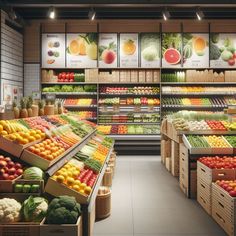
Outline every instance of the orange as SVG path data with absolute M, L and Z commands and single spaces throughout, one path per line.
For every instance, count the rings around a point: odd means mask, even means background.
M 130 40 L 127 40 L 123 43 L 122 48 L 123 51 L 125 55 L 132 55 L 134 54 L 136 50 L 136 46 L 133 40 L 129 39 Z
M 203 38 L 199 37 L 197 37 L 197 39 L 196 37 L 194 41 L 193 39 L 193 47 L 195 51 L 196 52 L 200 52 L 204 50 L 206 46 L 206 42 Z
M 79 55 L 80 50 L 80 46 L 78 40 L 72 40 L 69 45 L 69 50 L 70 54 L 75 56 Z
M 73 185 L 73 189 L 76 191 L 79 191 L 80 190 L 80 186 L 78 185 Z

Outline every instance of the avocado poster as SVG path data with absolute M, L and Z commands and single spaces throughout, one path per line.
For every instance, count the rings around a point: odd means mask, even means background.
M 118 62 L 117 55 L 117 48 L 118 43 L 117 34 L 115 33 L 100 33 L 99 36 L 99 45 L 98 49 L 99 53 L 98 52 L 99 60 L 99 67 L 102 68 L 115 68 L 118 66 L 117 63 Z
M 210 67 L 215 68 L 235 68 L 236 66 L 236 34 L 228 33 L 227 34 L 223 33 L 211 33 L 210 36 Z
M 66 67 L 71 68 L 93 68 L 97 67 L 97 56 L 98 52 L 97 43 L 97 33 L 85 33 L 81 34 L 80 33 L 76 34 L 67 34 L 66 37 L 66 43 L 67 41 L 66 50 Z
M 45 68 L 64 68 L 65 66 L 65 34 L 58 34 L 52 33 L 54 34 L 42 34 L 42 51 L 41 49 L 42 57 L 42 67 Z
M 138 48 L 139 50 L 138 34 L 134 33 L 121 33 L 120 36 L 120 46 L 119 50 L 120 54 L 120 67 L 123 68 L 127 68 L 138 67 Z
M 205 33 L 184 33 L 183 36 L 183 67 L 186 68 L 208 68 L 209 66 L 209 34 Z
M 159 33 L 141 33 L 140 36 L 140 51 L 141 63 L 141 67 L 148 68 L 155 68 L 160 67 L 160 37 Z

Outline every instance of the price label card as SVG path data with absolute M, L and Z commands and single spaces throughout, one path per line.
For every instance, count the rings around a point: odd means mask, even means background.
M 56 97 L 55 94 L 49 94 L 51 93 L 47 94 L 46 95 L 46 100 L 54 101 Z
M 148 106 L 148 112 L 153 112 L 154 110 L 154 106 Z
M 10 104 L 6 104 L 5 107 L 5 112 L 8 112 L 13 110 L 13 106 Z
M 113 108 L 114 113 L 115 112 L 119 112 L 120 110 L 120 109 L 119 105 L 114 105 Z
M 39 91 L 33 91 L 32 94 L 33 99 L 35 100 L 39 100 L 41 96 Z
M 134 107 L 134 112 L 141 112 L 141 107 L 137 105 L 135 106 Z

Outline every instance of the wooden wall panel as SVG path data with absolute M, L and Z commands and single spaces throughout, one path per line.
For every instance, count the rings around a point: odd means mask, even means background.
M 181 21 L 177 20 L 170 20 L 166 21 L 162 21 L 161 24 L 162 22 L 162 32 L 181 32 Z
M 40 63 L 40 23 L 38 22 L 33 22 L 25 27 L 24 30 L 24 62 L 27 63 Z
M 211 28 L 210 26 L 211 32 L 216 32 L 229 33 L 236 32 L 236 21 L 234 20 L 215 20 L 211 22 Z
M 198 32 L 205 33 L 209 32 L 209 22 L 207 21 L 190 20 L 185 20 L 187 21 L 183 21 L 183 32 L 196 32 L 196 33 Z
M 77 21 L 68 21 L 66 27 L 66 31 L 69 33 L 88 32 L 97 32 L 97 22 L 93 22 L 89 21 L 85 22 Z
M 42 23 L 42 33 L 65 33 L 66 31 L 66 24 L 65 22 L 57 21 L 55 22 L 50 22 Z

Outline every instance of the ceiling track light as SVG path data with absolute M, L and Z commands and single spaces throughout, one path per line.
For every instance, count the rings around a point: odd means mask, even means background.
M 8 14 L 9 18 L 14 21 L 15 20 L 17 19 L 17 15 L 13 8 L 10 8 L 10 10 Z
M 170 14 L 168 10 L 166 9 L 162 11 L 162 15 L 164 20 L 166 21 L 170 18 Z
M 88 13 L 88 15 L 89 19 L 93 21 L 95 19 L 96 15 L 96 13 L 94 9 L 92 8 L 91 8 Z
M 55 14 L 55 9 L 52 5 L 49 10 L 49 18 L 54 19 L 55 19 L 56 13 Z
M 199 7 L 196 12 L 197 19 L 200 21 L 201 20 L 204 18 L 204 14 L 203 11 L 199 10 L 201 9 Z

